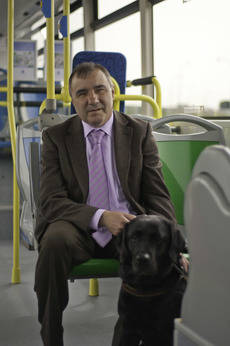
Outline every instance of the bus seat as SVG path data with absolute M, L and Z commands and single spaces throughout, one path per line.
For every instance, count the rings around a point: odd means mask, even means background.
M 81 51 L 74 56 L 72 66 L 73 69 L 79 64 L 83 62 L 91 62 L 98 63 L 104 66 L 108 70 L 112 77 L 116 80 L 119 85 L 121 94 L 125 94 L 126 80 L 126 59 L 124 55 L 120 53 L 114 52 L 87 51 Z M 124 113 L 124 103 L 123 100 L 120 104 L 120 111 Z M 71 113 L 75 113 L 73 106 Z
M 161 101 L 161 93 L 160 84 L 154 76 L 136 79 L 132 81 L 126 81 L 126 59 L 124 55 L 120 53 L 116 52 L 87 51 L 81 51 L 74 56 L 73 60 L 72 69 L 73 69 L 79 64 L 85 62 L 91 62 L 98 63 L 104 66 L 108 70 L 110 74 L 113 78 L 120 89 L 119 92 L 115 86 L 115 98 L 121 96 L 121 99 L 118 104 L 114 104 L 116 110 L 120 109 L 120 112 L 124 112 L 125 106 L 124 100 L 142 100 L 142 102 L 150 102 L 152 108 L 154 116 L 158 117 L 162 116 Z M 125 95 L 126 86 L 137 85 L 146 85 L 151 84 L 155 85 L 156 90 L 155 99 L 150 97 L 147 95 Z M 74 114 L 75 112 L 73 105 L 71 105 L 71 113 Z M 165 128 L 167 133 L 167 125 Z M 151 119 L 151 116 L 148 117 Z M 141 117 L 143 116 L 139 115 Z
M 20 226 L 20 236 L 23 243 L 28 249 L 32 250 L 35 248 L 34 229 L 33 219 L 31 211 L 32 209 L 31 191 L 29 182 L 30 176 L 29 171 L 30 163 L 29 148 L 30 142 L 40 143 L 41 139 L 41 131 L 36 130 L 36 126 L 33 126 L 38 124 L 38 117 L 21 124 L 17 126 L 16 149 L 16 171 L 17 181 L 20 192 L 21 197 L 20 199 L 21 203 Z
M 152 127 L 152 129 L 158 132 L 163 133 L 169 134 L 172 133 L 170 126 L 167 124 L 163 124 L 159 127 L 156 130 L 154 126 L 156 119 L 150 116 L 139 114 L 131 114 L 132 118 L 143 120 L 149 122 Z
M 25 122 L 30 119 L 35 118 L 38 116 L 39 112 L 39 106 L 29 106 L 31 107 L 25 106 L 20 106 L 20 104 L 17 108 L 18 116 L 20 120 L 20 121 Z M 40 102 L 40 103 L 46 98 L 46 94 L 44 93 L 36 93 L 16 92 L 16 99 L 19 103 L 20 101 L 24 102 L 29 101 Z M 24 81 L 17 81 L 15 84 L 16 87 L 31 87 L 31 91 L 33 87 L 38 86 L 38 83 L 34 82 Z
M 217 345 L 228 346 L 230 339 L 230 325 L 229 302 L 230 280 L 229 272 L 230 266 L 228 261 L 229 257 L 230 231 L 230 187 L 229 183 L 230 179 L 230 149 L 221 145 L 215 145 L 206 148 L 200 155 L 195 165 L 191 180 L 186 191 L 185 206 L 185 225 L 187 233 L 190 256 L 190 268 L 188 284 L 183 301 L 182 308 L 182 320 L 176 320 L 175 339 L 175 346 L 212 345 Z
M 16 96 L 17 113 L 19 122 L 25 122 L 31 119 L 38 117 L 41 103 L 46 99 L 46 95 L 45 91 L 47 86 L 41 81 L 37 82 L 27 81 L 17 81 L 15 84 L 15 90 L 14 92 Z M 62 102 L 57 101 L 57 109 L 55 113 L 63 112 L 63 106 Z M 55 93 L 59 88 L 61 91 L 61 86 L 60 82 L 55 82 Z M 30 92 L 23 91 L 23 88 L 27 89 L 30 88 Z
M 160 159 L 163 165 L 162 170 L 167 187 L 168 187 L 175 210 L 178 226 L 186 236 L 184 228 L 184 195 L 188 183 L 191 177 L 193 167 L 199 155 L 205 147 L 216 144 L 225 144 L 224 136 L 222 127 L 215 124 L 210 121 L 194 116 L 185 114 L 180 114 L 176 115 L 172 115 L 158 119 L 157 119 L 152 123 L 153 133 L 158 145 Z M 160 127 L 166 124 L 174 123 L 175 122 L 183 122 L 195 124 L 201 128 L 200 132 L 177 135 L 173 133 L 159 133 Z

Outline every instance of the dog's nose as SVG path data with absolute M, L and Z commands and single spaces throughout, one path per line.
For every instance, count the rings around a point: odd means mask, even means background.
M 150 255 L 147 253 L 139 253 L 138 255 L 137 253 L 136 260 L 139 264 L 141 263 L 143 263 L 141 264 L 146 263 L 150 261 Z

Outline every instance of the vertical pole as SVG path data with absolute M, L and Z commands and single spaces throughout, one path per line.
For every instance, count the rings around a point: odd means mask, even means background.
M 83 0 L 84 20 L 84 49 L 87 50 L 95 51 L 95 35 L 94 31 L 91 27 L 90 25 L 94 19 L 94 0 Z
M 47 34 L 47 62 L 46 60 L 47 68 L 46 67 L 47 74 L 47 91 L 46 110 L 48 111 L 52 111 L 56 109 L 55 90 L 55 64 L 54 43 L 54 0 L 50 0 L 51 12 L 51 16 L 46 18 Z
M 70 37 L 69 22 L 70 8 L 70 4 L 69 0 L 63 0 L 63 16 L 66 16 L 67 22 L 67 33 L 66 37 L 63 38 L 64 42 L 64 89 L 63 93 L 64 95 L 63 102 L 64 100 L 64 105 L 69 105 L 71 101 L 69 94 L 69 87 L 68 85 L 70 73 Z
M 8 3 L 8 64 L 7 87 L 7 106 L 9 123 L 10 129 L 11 143 L 13 162 L 13 262 L 12 275 L 11 279 L 12 283 L 19 283 L 20 281 L 19 251 L 19 192 L 17 184 L 16 175 L 16 129 L 14 112 L 13 85 L 14 47 L 14 0 L 9 0 Z
M 141 55 L 142 73 L 142 77 L 150 76 L 154 74 L 154 65 L 153 42 L 153 11 L 152 4 L 147 0 L 140 0 L 139 3 L 140 9 L 141 31 Z M 153 97 L 154 93 L 154 89 L 152 85 L 148 85 L 143 87 L 143 94 Z M 146 115 L 152 115 L 152 109 L 147 103 L 143 103 L 142 107 Z

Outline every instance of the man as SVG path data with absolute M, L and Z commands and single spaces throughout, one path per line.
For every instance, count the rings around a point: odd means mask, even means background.
M 113 111 L 114 88 L 107 70 L 100 65 L 92 63 L 81 63 L 73 72 L 70 77 L 70 93 L 77 115 L 63 123 L 48 129 L 43 134 L 42 167 L 41 177 L 40 206 L 36 229 L 36 236 L 39 246 L 39 256 L 36 269 L 35 280 L 35 290 L 38 298 L 39 320 L 42 325 L 41 334 L 45 346 L 63 346 L 62 314 L 68 302 L 68 286 L 67 279 L 72 267 L 94 257 L 109 258 L 117 258 L 115 243 L 116 235 L 122 231 L 124 225 L 131 220 L 138 214 L 160 214 L 175 222 L 174 212 L 167 189 L 164 183 L 156 144 L 151 133 L 151 127 L 147 122 L 133 119 L 129 116 Z M 92 165 L 96 157 L 104 167 L 97 170 L 97 162 Z M 95 140 L 99 133 L 102 138 Z

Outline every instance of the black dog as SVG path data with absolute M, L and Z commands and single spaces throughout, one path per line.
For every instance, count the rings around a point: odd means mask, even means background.
M 179 263 L 180 253 L 185 249 L 185 242 L 180 232 L 176 230 L 171 223 L 162 217 L 156 216 L 147 216 L 143 215 L 137 217 L 126 225 L 125 229 L 118 235 L 118 246 L 120 254 L 120 275 L 123 281 L 119 296 L 118 307 L 119 318 L 115 326 L 112 346 L 136 346 L 140 345 L 149 346 L 169 346 L 173 345 L 173 336 L 174 318 L 179 317 L 182 299 L 186 286 L 186 281 Z

